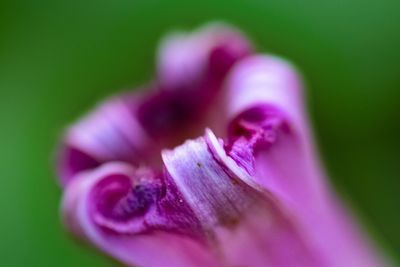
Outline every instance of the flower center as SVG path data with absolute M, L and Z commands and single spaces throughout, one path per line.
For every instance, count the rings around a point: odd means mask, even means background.
M 140 231 L 143 227 L 144 217 L 158 200 L 162 198 L 165 193 L 165 186 L 161 179 L 156 176 L 156 174 L 148 170 L 138 169 L 129 174 L 127 173 L 119 173 L 111 174 L 103 178 L 96 186 L 92 192 L 91 196 L 93 205 L 93 219 L 101 226 L 121 232 Z
M 161 80 L 156 93 L 147 97 L 138 107 L 136 113 L 139 121 L 145 130 L 147 134 L 153 138 L 160 144 L 161 148 L 172 148 L 182 143 L 186 140 L 197 137 L 202 135 L 206 127 L 212 127 L 212 121 L 217 117 L 224 116 L 221 114 L 212 114 L 214 110 L 210 110 L 214 105 L 223 86 L 224 81 L 229 71 L 235 63 L 249 54 L 249 49 L 244 43 L 238 43 L 238 39 L 231 42 L 226 41 L 217 45 L 210 51 L 207 59 L 203 68 L 199 68 L 197 77 L 189 81 L 185 80 L 179 84 L 174 84 L 173 88 L 169 85 L 164 85 Z M 223 107 L 217 107 L 217 110 L 221 113 Z

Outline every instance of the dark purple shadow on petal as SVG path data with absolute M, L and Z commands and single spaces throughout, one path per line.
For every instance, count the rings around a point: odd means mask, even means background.
M 136 112 L 139 121 L 149 135 L 162 143 L 166 147 L 170 148 L 182 143 L 184 140 L 201 135 L 207 126 L 205 122 L 207 111 L 215 100 L 218 93 L 221 89 L 226 75 L 234 64 L 244 57 L 250 54 L 248 46 L 235 40 L 232 43 L 227 40 L 225 42 L 217 45 L 209 52 L 207 64 L 203 72 L 195 80 L 183 83 L 174 88 L 163 88 L 161 80 L 158 90 L 152 95 L 143 100 Z M 168 141 L 162 142 L 163 139 Z
M 191 120 L 193 119 L 195 107 L 194 108 L 195 101 L 193 101 L 190 94 L 184 90 L 174 91 L 164 91 L 164 90 L 152 95 L 141 103 L 137 111 L 137 115 L 140 122 L 151 136 L 156 138 L 160 138 L 166 135 L 170 135 L 187 127 Z
M 60 168 L 60 172 L 59 176 L 61 177 L 61 181 L 62 185 L 66 185 L 70 177 L 72 177 L 76 174 L 84 170 L 91 169 L 95 168 L 101 164 L 101 162 L 80 150 L 71 146 L 66 145 L 63 149 L 59 158 L 61 162 L 59 164 Z
M 216 46 L 211 50 L 208 61 L 208 75 L 213 75 L 211 76 L 217 77 L 224 78 L 230 69 L 236 62 L 245 57 L 251 55 L 251 50 L 248 45 L 241 40 L 231 39 L 233 40 L 226 40 L 222 43 Z
M 124 234 L 142 234 L 151 231 L 165 231 L 171 233 L 181 234 L 201 240 L 202 230 L 200 223 L 192 210 L 188 205 L 172 180 L 166 169 L 162 174 L 147 170 L 139 170 L 131 176 L 116 172 L 103 177 L 92 189 L 90 195 L 90 211 L 92 219 L 99 229 L 107 234 L 117 235 Z
M 114 220 L 123 222 L 138 216 L 143 216 L 150 207 L 155 203 L 162 193 L 163 187 L 161 184 L 151 183 L 143 183 L 132 186 L 130 178 L 119 174 L 115 174 L 103 179 L 98 185 L 98 190 L 95 197 L 99 200 L 97 203 L 97 210 L 104 216 Z

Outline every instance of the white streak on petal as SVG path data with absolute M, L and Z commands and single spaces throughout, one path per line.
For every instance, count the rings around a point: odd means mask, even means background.
M 82 120 L 73 126 L 69 131 L 66 142 L 71 145 L 80 149 L 100 160 L 109 160 L 129 157 L 133 157 L 136 152 L 135 149 L 139 150 L 143 144 L 149 142 L 147 137 L 137 120 L 129 111 L 122 99 L 116 98 L 103 103 L 99 108 Z
M 242 210 L 248 208 L 254 200 L 248 194 L 243 188 L 237 185 L 241 181 L 235 177 L 230 176 L 219 164 L 213 157 L 209 150 L 208 146 L 203 137 L 198 139 L 187 141 L 182 145 L 171 151 L 162 151 L 162 157 L 166 168 L 189 204 L 200 219 L 206 229 L 211 229 L 222 221 L 237 220 Z

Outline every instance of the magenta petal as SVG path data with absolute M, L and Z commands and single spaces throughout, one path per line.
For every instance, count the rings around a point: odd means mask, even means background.
M 109 163 L 92 171 L 81 174 L 71 181 L 66 190 L 64 197 L 62 208 L 65 223 L 75 233 L 88 241 L 104 252 L 118 260 L 130 266 L 174 267 L 186 266 L 190 267 L 205 266 L 216 267 L 210 253 L 206 250 L 202 244 L 187 236 L 162 230 L 149 229 L 143 218 L 144 214 L 134 213 L 136 221 L 127 222 L 125 217 L 125 228 L 124 225 L 124 218 L 107 215 L 107 210 L 99 211 L 99 204 L 104 206 L 104 201 L 113 202 L 113 196 L 121 200 L 122 194 L 126 194 L 126 186 L 127 178 L 131 179 L 132 184 L 138 182 L 137 171 L 129 165 L 122 163 Z M 105 218 L 99 220 L 99 216 L 108 216 L 110 221 L 106 223 Z M 108 200 L 103 198 L 107 195 Z

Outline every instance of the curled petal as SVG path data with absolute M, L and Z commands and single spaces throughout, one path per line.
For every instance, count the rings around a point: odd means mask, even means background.
M 155 218 L 160 205 L 167 206 L 161 202 L 157 206 L 154 202 L 160 195 L 160 190 L 156 190 L 148 191 L 149 195 L 143 199 L 136 198 L 144 195 L 142 191 L 138 196 L 138 190 L 132 190 L 133 183 L 143 183 L 142 178 L 148 181 L 149 177 L 141 177 L 134 168 L 124 163 L 108 163 L 92 171 L 82 173 L 70 182 L 65 193 L 62 208 L 62 213 L 68 228 L 76 234 L 94 245 L 99 249 L 123 263 L 132 266 L 150 266 L 154 267 L 173 266 L 186 266 L 190 267 L 205 266 L 216 267 L 210 253 L 205 248 L 203 244 L 194 240 L 191 236 L 187 236 L 173 231 L 168 231 L 161 229 L 167 226 L 169 218 L 174 218 L 174 213 L 167 213 L 164 218 Z M 158 229 L 153 227 L 158 222 L 163 220 L 167 223 Z M 177 198 L 174 205 L 185 205 Z M 187 219 L 191 214 L 180 214 Z M 174 204 L 169 202 L 169 212 Z M 131 196 L 131 201 L 127 200 Z M 150 180 L 155 179 L 151 176 Z
M 278 59 L 258 56 L 246 59 L 236 66 L 232 72 L 228 84 L 228 92 L 230 99 L 227 109 L 232 119 L 229 128 L 229 143 L 226 147 L 228 154 L 234 158 L 251 174 L 253 179 L 263 187 L 273 193 L 292 213 L 307 239 L 318 249 L 318 253 L 330 264 L 325 266 L 380 266 L 370 247 L 334 198 L 325 183 L 326 179 L 320 169 L 310 136 L 308 124 L 303 112 L 301 85 L 295 71 L 290 65 Z
M 292 65 L 282 59 L 276 57 L 260 55 L 254 55 L 241 60 L 239 64 L 235 65 L 228 77 L 226 83 L 226 96 L 225 94 L 227 112 L 230 116 L 229 119 L 232 120 L 242 112 L 250 108 L 259 104 L 268 104 L 284 110 L 289 115 L 294 118 L 295 121 L 304 119 L 303 102 L 303 94 L 300 78 Z

